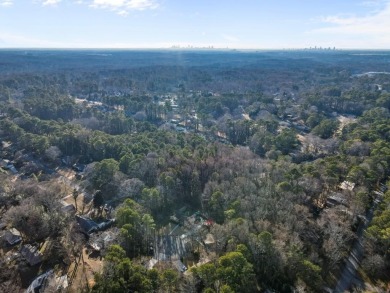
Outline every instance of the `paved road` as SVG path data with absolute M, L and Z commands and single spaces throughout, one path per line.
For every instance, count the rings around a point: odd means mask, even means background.
M 364 232 L 371 222 L 373 218 L 374 212 L 378 205 L 380 201 L 375 200 L 366 215 L 367 220 L 365 224 L 360 226 L 357 233 L 357 239 L 354 244 L 352 248 L 351 252 L 346 262 L 343 270 L 340 276 L 336 286 L 333 292 L 336 293 L 342 293 L 348 290 L 353 286 L 359 287 L 363 287 L 364 285 L 363 281 L 359 278 L 357 274 L 357 270 L 359 269 L 360 263 L 363 257 L 364 249 L 362 242 L 364 238 Z
M 361 240 L 363 239 L 357 239 L 347 260 L 344 268 L 337 284 L 333 292 L 336 293 L 340 293 L 344 292 L 352 286 L 362 287 L 363 283 L 357 275 L 357 271 L 360 265 L 361 260 L 363 255 L 363 246 Z

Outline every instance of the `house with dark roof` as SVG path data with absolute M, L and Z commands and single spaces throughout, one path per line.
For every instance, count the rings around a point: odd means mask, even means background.
M 81 216 L 76 215 L 76 219 L 78 223 L 82 229 L 86 234 L 90 234 L 98 231 L 102 231 L 110 227 L 115 221 L 115 219 L 111 219 L 100 223 L 97 223 L 91 219 Z
M 76 213 L 76 209 L 74 205 L 72 204 L 70 204 L 64 201 L 61 201 L 61 211 L 64 211 L 62 212 L 72 214 Z
M 332 193 L 327 199 L 327 206 L 332 207 L 337 205 L 341 205 L 348 206 L 348 202 L 346 197 L 343 194 L 339 193 Z
M 17 244 L 21 242 L 22 240 L 21 234 L 17 229 L 13 228 L 5 232 L 4 237 L 5 240 L 7 241 L 8 245 L 12 246 Z
M 42 255 L 35 246 L 29 245 L 31 244 L 27 244 L 23 246 L 20 252 L 21 252 L 21 254 L 27 261 L 31 266 L 33 266 L 42 262 Z
M 81 216 L 76 215 L 76 220 L 81 228 L 85 233 L 90 234 L 97 231 L 97 224 L 92 220 L 88 218 Z

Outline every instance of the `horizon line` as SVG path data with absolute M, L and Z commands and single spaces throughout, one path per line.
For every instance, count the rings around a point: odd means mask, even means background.
M 326 47 L 311 47 L 271 48 L 233 48 L 225 47 L 227 48 L 219 47 L 198 47 L 194 46 L 192 47 L 122 47 L 57 47 L 0 47 L 0 51 L 9 50 L 118 50 L 116 51 L 125 50 L 157 50 L 180 51 L 184 50 L 191 51 L 197 50 L 210 51 L 238 51 L 242 50 L 249 51 L 302 51 L 348 51 L 390 51 L 390 48 L 348 48 Z

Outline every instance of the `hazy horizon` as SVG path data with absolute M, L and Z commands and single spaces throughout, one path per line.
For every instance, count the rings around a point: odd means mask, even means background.
M 137 0 L 0 0 L 0 48 L 115 49 L 169 49 L 176 45 L 185 50 L 190 46 L 198 48 L 211 47 L 218 49 L 263 50 L 300 49 L 318 46 L 325 48 L 369 50 L 377 50 L 390 49 L 390 0 L 351 0 L 339 1 L 333 0 L 323 1 L 298 0 L 292 1 L 284 0 L 273 2 L 260 0 L 228 1 L 217 1 Z
M 390 52 L 390 48 L 336 48 L 338 47 L 316 48 L 312 47 L 306 48 L 241 48 L 228 48 L 219 48 L 215 47 L 211 48 L 205 47 L 178 47 L 180 48 L 172 47 L 125 47 L 121 48 L 109 47 L 0 47 L 0 51 L 25 50 L 37 51 L 41 50 L 54 51 L 58 50 L 71 51 L 89 51 L 87 50 L 96 51 L 157 51 L 161 50 L 164 51 L 228 51 L 230 52 L 235 51 L 239 52 L 250 51 L 248 52 L 259 51 L 269 52 L 276 51 L 305 51 L 312 52 L 319 51 L 323 52 L 342 51 L 357 51 L 368 52 L 372 51 L 377 52 Z

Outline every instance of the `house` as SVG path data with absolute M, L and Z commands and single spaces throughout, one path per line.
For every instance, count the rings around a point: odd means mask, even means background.
M 81 228 L 85 233 L 90 234 L 97 231 L 97 224 L 92 220 L 88 218 L 81 216 L 76 215 L 76 220 Z
M 27 287 L 26 293 L 39 293 L 44 292 L 45 288 L 46 287 L 48 283 L 48 279 L 53 275 L 53 270 L 50 270 L 42 274 L 35 279 L 33 281 L 28 288 Z
M 106 231 L 100 234 L 101 233 L 94 234 L 90 239 L 87 245 L 95 251 L 99 252 L 103 249 L 108 247 L 114 243 L 118 237 L 119 231 L 118 229 L 114 229 L 114 231 Z
M 35 246 L 29 245 L 31 244 L 27 244 L 23 246 L 20 252 L 21 252 L 21 254 L 27 261 L 31 266 L 33 266 L 42 262 L 42 255 Z
M 6 230 L 4 237 L 8 244 L 11 246 L 15 245 L 21 242 L 22 240 L 20 232 L 17 229 L 13 228 L 7 231 Z
M 73 214 L 76 212 L 76 209 L 74 205 L 72 204 L 70 204 L 64 201 L 61 201 L 61 205 L 62 205 L 61 209 L 64 213 Z
M 183 273 L 184 272 L 188 269 L 187 268 L 180 260 L 177 260 L 173 262 L 174 266 L 176 267 L 178 271 Z
M 287 128 L 291 127 L 291 123 L 287 121 L 280 121 L 279 124 L 280 127 L 283 128 Z
M 9 160 L 5 159 L 1 159 L 0 162 L 0 167 L 6 170 L 9 170 L 13 175 L 14 173 L 14 175 L 18 173 L 17 169 L 15 167 Z
M 326 201 L 327 206 L 334 207 L 332 206 L 341 205 L 348 206 L 346 197 L 343 194 L 339 193 L 333 193 L 332 195 L 327 198 L 327 203 Z
M 106 221 L 99 223 L 97 223 L 91 219 L 81 216 L 76 215 L 76 220 L 82 229 L 86 234 L 90 234 L 98 231 L 102 231 L 110 227 L 115 221 L 115 219 L 106 220 Z
M 181 132 L 186 132 L 186 128 L 185 128 L 181 126 L 177 126 L 176 129 L 176 131 Z
M 14 165 L 12 164 L 10 164 L 7 166 L 9 171 L 14 175 L 18 174 L 18 172 Z
M 344 181 L 340 184 L 339 188 L 340 186 L 340 189 L 344 190 L 348 190 L 352 191 L 354 189 L 355 185 L 356 184 L 349 181 Z
M 63 276 L 58 277 L 55 279 L 56 287 L 57 290 L 60 290 L 60 292 L 62 292 L 61 290 L 66 289 L 69 286 L 68 277 L 67 275 L 63 275 Z
M 110 219 L 108 220 L 107 220 L 103 222 L 97 224 L 98 231 L 102 231 L 110 227 L 115 221 L 115 219 Z
M 83 164 L 76 163 L 72 165 L 72 169 L 77 172 L 82 172 L 84 171 L 86 166 Z

